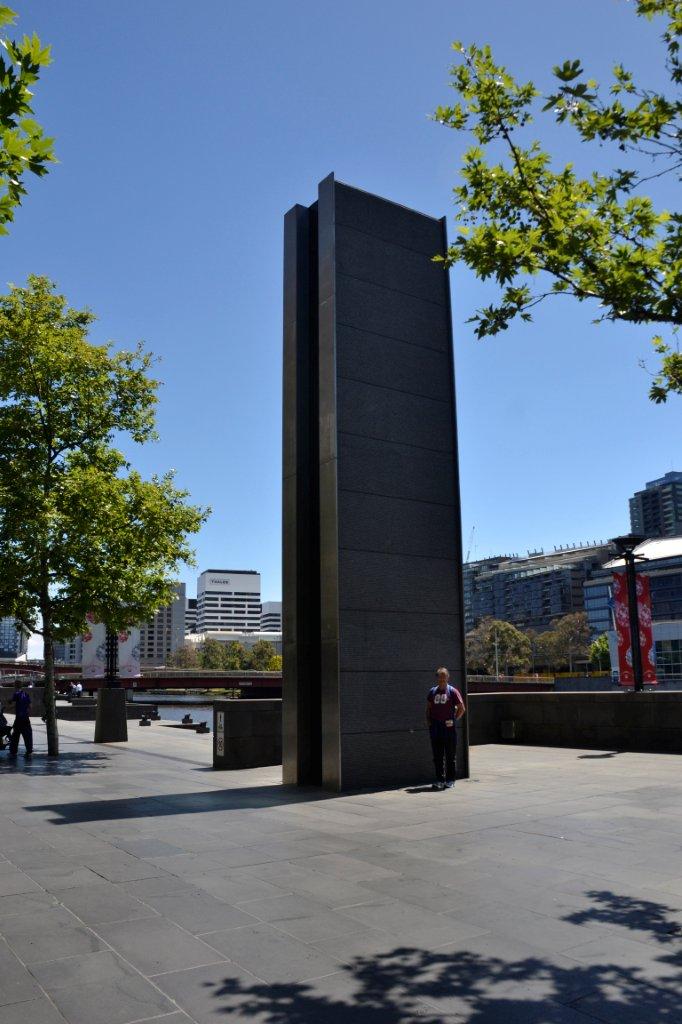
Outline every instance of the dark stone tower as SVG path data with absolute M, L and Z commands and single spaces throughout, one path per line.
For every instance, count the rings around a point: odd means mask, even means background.
M 429 780 L 433 774 L 423 711 L 436 666 L 447 665 L 454 685 L 465 691 L 462 591 L 462 560 L 449 276 L 432 258 L 446 249 L 446 223 L 339 183 L 331 175 L 320 184 L 318 201 L 309 208 L 295 206 L 285 217 L 284 330 L 283 609 L 284 615 L 283 745 L 284 781 L 339 789 Z M 458 774 L 469 775 L 466 726 L 459 728 Z

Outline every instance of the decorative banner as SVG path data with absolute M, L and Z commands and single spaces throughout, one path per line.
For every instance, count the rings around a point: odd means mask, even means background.
M 613 572 L 613 606 L 618 650 L 619 676 L 620 686 L 633 686 L 634 682 L 629 615 L 629 607 L 626 572 Z M 639 572 L 636 578 L 637 600 L 640 646 L 642 660 L 643 680 L 646 685 L 657 685 L 655 666 L 655 648 L 653 634 L 649 577 Z
M 106 630 L 104 624 L 95 622 L 93 613 L 87 613 L 86 617 L 87 627 L 82 637 L 82 675 L 83 679 L 94 678 L 101 678 L 105 677 L 106 661 Z
M 106 673 L 106 629 L 103 623 L 95 622 L 93 613 L 86 614 L 87 628 L 82 638 L 82 675 L 84 679 L 104 678 Z M 124 679 L 139 678 L 141 674 L 140 667 L 140 628 L 134 627 L 129 630 L 120 632 L 118 636 L 118 677 Z
M 637 598 L 641 653 L 643 670 L 643 680 L 646 685 L 657 685 L 655 650 L 651 604 L 650 583 L 649 576 L 645 574 L 637 574 Z
M 119 632 L 118 643 L 118 677 L 124 679 L 139 678 L 141 674 L 140 665 L 140 630 L 136 626 L 126 631 Z

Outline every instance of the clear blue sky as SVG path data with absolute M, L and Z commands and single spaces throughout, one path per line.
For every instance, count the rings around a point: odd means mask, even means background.
M 657 31 L 636 18 L 624 0 L 516 0 L 429 0 L 345 0 L 197 0 L 191 5 L 170 0 L 17 0 L 21 28 L 53 44 L 54 61 L 35 91 L 38 116 L 56 140 L 60 162 L 46 179 L 34 181 L 9 237 L 1 241 L 1 282 L 22 282 L 30 271 L 51 276 L 75 305 L 89 305 L 100 317 L 93 337 L 130 344 L 142 338 L 161 359 L 160 443 L 134 454 L 135 463 L 145 474 L 175 467 L 178 481 L 215 511 L 197 542 L 198 566 L 261 569 L 264 599 L 280 597 L 281 288 L 282 217 L 290 205 L 314 201 L 317 182 L 333 170 L 339 179 L 435 215 L 450 214 L 462 140 L 426 118 L 437 103 L 448 100 L 447 75 L 451 40 L 489 42 L 510 68 L 547 86 L 550 65 L 579 55 L 602 78 L 617 57 L 654 84 Z M 628 528 L 627 497 L 646 481 L 682 464 L 679 452 L 682 399 L 655 408 L 646 398 L 648 380 L 637 361 L 648 354 L 647 329 L 590 325 L 595 312 L 564 299 L 544 309 L 535 322 L 480 344 L 464 321 L 489 292 L 464 271 L 454 271 L 453 293 L 465 551 L 472 526 L 477 528 L 471 557 L 611 536 Z M 570 133 L 561 143 L 563 158 L 582 157 Z M 183 575 L 192 594 L 196 569 Z

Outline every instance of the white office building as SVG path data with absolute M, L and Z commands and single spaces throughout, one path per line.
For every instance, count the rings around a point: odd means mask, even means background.
M 260 627 L 261 631 L 268 631 L 281 632 L 282 628 L 282 602 L 269 601 L 261 603 L 261 614 Z
M 7 659 L 15 659 L 20 657 L 25 654 L 27 650 L 28 636 L 13 616 L 0 617 L 0 658 Z
M 198 633 L 217 631 L 241 631 L 249 633 L 259 631 L 261 622 L 261 585 L 260 574 L 255 571 L 238 571 L 219 569 L 210 569 L 201 573 L 198 580 L 197 591 L 197 616 L 196 629 Z
M 140 660 L 142 665 L 164 665 L 169 655 L 184 644 L 185 631 L 186 596 L 184 583 L 178 583 L 175 589 L 175 597 L 170 604 L 159 609 L 151 620 L 140 625 Z

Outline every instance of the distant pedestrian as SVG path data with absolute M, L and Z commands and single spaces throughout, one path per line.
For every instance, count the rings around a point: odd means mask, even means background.
M 16 758 L 18 750 L 19 739 L 23 737 L 27 759 L 31 758 L 33 746 L 33 739 L 30 712 L 32 703 L 31 698 L 26 689 L 25 683 L 15 689 L 14 695 L 10 698 L 10 703 L 14 703 L 15 711 L 15 719 L 10 740 L 10 758 Z
M 436 780 L 432 787 L 435 791 L 453 787 L 456 775 L 456 720 L 465 715 L 465 706 L 460 692 L 453 686 L 449 684 L 449 671 L 443 667 L 436 671 L 437 683 L 430 690 L 427 698 L 426 715 L 430 736 L 436 776 Z
M 76 685 L 76 696 L 80 697 L 83 693 L 83 687 L 81 682 L 77 682 Z

